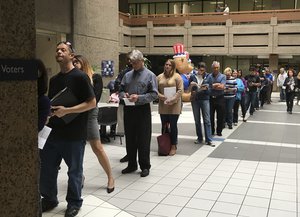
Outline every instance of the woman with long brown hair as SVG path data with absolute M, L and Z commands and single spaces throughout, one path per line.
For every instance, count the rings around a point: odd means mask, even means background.
M 93 151 L 97 157 L 99 162 L 103 168 L 108 177 L 107 192 L 110 193 L 114 191 L 114 180 L 109 160 L 105 152 L 102 144 L 100 139 L 99 126 L 97 121 L 98 115 L 98 107 L 97 107 L 89 111 L 88 115 L 87 138 L 91 146 Z M 97 104 L 100 99 L 102 92 L 103 84 L 102 77 L 98 74 L 94 73 L 93 70 L 88 61 L 84 56 L 80 55 L 75 55 L 73 62 L 74 66 L 86 73 L 89 77 L 93 86 L 96 98 Z
M 162 130 L 163 132 L 165 128 L 169 123 L 170 127 L 171 145 L 172 143 L 171 149 L 169 155 L 175 155 L 177 147 L 178 139 L 178 133 L 177 122 L 182 109 L 182 102 L 181 97 L 183 89 L 183 82 L 181 76 L 175 71 L 176 66 L 174 60 L 168 59 L 165 63 L 164 68 L 164 72 L 157 76 L 158 88 L 159 106 L 158 110 L 161 118 Z M 175 87 L 174 93 L 172 97 L 167 97 L 165 92 L 167 88 L 171 87 Z

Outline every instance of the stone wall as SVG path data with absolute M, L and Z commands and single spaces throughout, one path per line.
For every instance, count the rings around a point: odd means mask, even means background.
M 0 155 L 0 172 L 1 176 L 0 181 L 0 215 L 5 217 L 26 216 L 37 217 L 39 196 L 38 189 L 39 159 L 37 141 L 37 88 L 36 81 L 0 81 Z M 15 59 L 31 59 L 35 57 L 35 0 L 30 0 L 24 1 L 10 0 L 10 1 L 0 1 L 0 42 L 1 46 L 0 53 L 0 59 L 14 58 Z

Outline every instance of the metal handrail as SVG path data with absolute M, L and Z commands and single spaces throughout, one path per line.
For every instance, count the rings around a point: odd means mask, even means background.
M 300 9 L 290 9 L 288 10 L 271 10 L 251 11 L 247 11 L 231 12 L 225 16 L 223 12 L 203 13 L 198 13 L 176 14 L 157 14 L 137 15 L 133 15 L 127 14 L 120 12 L 119 15 L 123 21 L 124 25 L 129 26 L 146 26 L 148 21 L 152 21 L 154 25 L 172 25 L 184 24 L 186 20 L 191 20 L 192 24 L 211 23 L 225 23 L 229 18 L 234 22 L 251 22 L 266 21 L 270 21 L 271 17 L 277 17 L 278 21 L 292 20 L 300 20 Z

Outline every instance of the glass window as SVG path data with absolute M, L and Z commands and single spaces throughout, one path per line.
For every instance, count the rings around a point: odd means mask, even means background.
M 140 4 L 141 11 L 140 15 L 141 13 L 141 15 L 148 14 L 148 4 Z
M 255 10 L 255 1 L 253 0 L 243 1 L 245 0 L 240 0 L 240 11 L 251 11 Z
M 129 4 L 129 13 L 132 15 L 136 15 L 137 14 L 136 11 L 136 4 Z
M 300 0 L 296 0 L 297 2 L 297 9 L 300 9 Z
M 273 9 L 272 6 L 272 0 L 263 0 L 262 10 L 272 10 Z
M 190 13 L 202 13 L 202 1 L 196 1 L 198 2 L 194 1 L 196 2 L 190 2 Z
M 156 3 L 156 14 L 168 14 L 168 3 Z
M 295 4 L 294 0 L 281 0 L 280 3 L 280 9 L 294 9 L 295 5 Z M 299 2 L 299 0 L 298 0 L 298 4 Z
M 263 10 L 263 0 L 256 0 L 254 1 L 255 3 L 255 10 Z
M 226 4 L 227 4 L 230 10 L 230 12 L 234 11 L 238 11 L 238 1 L 236 0 L 226 0 Z
M 206 13 L 211 12 L 215 12 L 216 8 L 217 3 L 218 4 L 222 6 L 223 6 L 223 1 L 209 0 L 203 0 L 203 12 Z
M 149 14 L 155 14 L 155 4 L 153 3 L 152 2 L 149 6 Z
M 179 13 L 183 13 L 181 11 L 182 6 L 181 8 L 181 2 L 171 2 L 173 3 L 169 3 L 169 14 L 174 14 L 174 9 L 175 5 L 177 5 L 175 6 L 179 8 Z
M 224 56 L 224 61 L 223 66 L 224 64 L 224 70 L 226 67 L 230 67 L 232 69 L 237 69 L 237 59 L 236 57 Z

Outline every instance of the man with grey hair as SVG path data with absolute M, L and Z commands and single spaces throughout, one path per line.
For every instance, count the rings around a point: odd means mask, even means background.
M 132 65 L 133 70 L 132 70 L 125 74 L 121 82 L 120 89 L 120 98 L 124 103 L 124 124 L 126 143 L 126 149 L 128 157 L 128 167 L 122 170 L 122 174 L 131 173 L 137 170 L 137 152 L 138 154 L 138 160 L 141 170 L 140 177 L 145 177 L 149 175 L 150 166 L 150 148 L 152 128 L 150 101 L 151 102 L 158 98 L 157 82 L 155 74 L 149 70 L 144 65 L 144 58 L 142 53 L 138 50 L 133 50 L 129 56 L 130 61 Z
M 279 88 L 280 94 L 280 101 L 283 102 L 284 102 L 286 98 L 285 94 L 285 90 L 283 89 L 283 85 L 286 78 L 287 78 L 287 74 L 284 68 L 280 68 L 279 72 L 280 72 L 277 78 L 277 87 Z
M 218 136 L 222 136 L 222 132 L 224 123 L 225 103 L 224 94 L 224 90 L 226 82 L 226 78 L 225 75 L 220 73 L 220 64 L 217 60 L 212 63 L 212 73 L 210 74 L 209 75 L 207 79 L 209 84 L 211 88 L 210 99 L 210 118 L 211 120 L 212 136 L 216 131 Z M 215 129 L 215 112 L 217 115 L 217 126 Z

